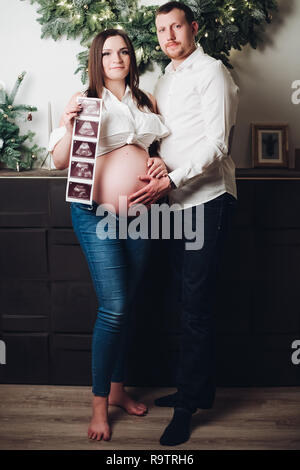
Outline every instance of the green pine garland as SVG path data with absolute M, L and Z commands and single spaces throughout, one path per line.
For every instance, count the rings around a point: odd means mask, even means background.
M 58 0 L 30 0 L 31 4 L 36 2 L 40 5 L 37 11 L 41 16 L 37 20 L 42 26 L 42 37 L 52 37 L 55 41 L 65 35 L 68 39 L 80 37 L 82 45 L 88 49 L 76 55 L 80 64 L 74 73 L 81 72 L 81 80 L 84 85 L 87 80 L 87 67 L 89 47 L 94 36 L 103 29 L 119 27 L 125 29 L 131 39 L 136 50 L 140 73 L 142 73 L 154 62 L 158 63 L 163 71 L 169 60 L 160 49 L 156 36 L 155 21 L 155 12 L 158 6 L 138 6 L 138 0 Z M 277 0 L 184 0 L 192 9 L 199 24 L 199 32 L 196 39 L 201 45 L 206 53 L 222 61 L 228 67 L 232 67 L 229 61 L 229 55 L 232 48 L 240 50 L 245 45 L 249 43 L 253 49 L 257 47 L 258 42 L 262 40 L 262 32 L 266 23 L 270 23 L 272 19 L 272 11 L 278 10 Z
M 45 148 L 41 148 L 35 144 L 28 147 L 23 143 L 28 139 L 31 143 L 35 134 L 29 130 L 26 135 L 21 136 L 19 127 L 15 122 L 16 117 L 22 116 L 24 112 L 31 113 L 37 111 L 36 107 L 25 105 L 13 105 L 15 97 L 20 85 L 24 78 L 26 72 L 22 72 L 18 77 L 11 93 L 7 94 L 3 87 L 0 88 L 0 161 L 5 163 L 7 168 L 19 171 L 27 169 L 31 169 L 34 161 L 38 156 L 42 154 Z

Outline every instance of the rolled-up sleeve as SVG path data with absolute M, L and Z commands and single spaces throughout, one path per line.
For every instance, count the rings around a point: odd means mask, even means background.
M 175 184 L 178 188 L 188 183 L 195 177 L 199 177 L 212 165 L 228 156 L 229 138 L 231 129 L 235 124 L 239 98 L 239 89 L 233 80 L 229 72 L 221 61 L 217 61 L 209 67 L 204 81 L 197 86 L 197 90 L 200 94 L 201 100 L 201 112 L 204 124 L 205 135 L 198 147 L 193 149 L 193 153 L 188 155 L 188 160 L 182 165 L 169 173 Z
M 61 127 L 53 129 L 53 130 L 50 135 L 48 145 L 47 151 L 52 152 L 56 144 L 62 139 L 66 132 L 66 128 L 65 126 L 61 126 Z

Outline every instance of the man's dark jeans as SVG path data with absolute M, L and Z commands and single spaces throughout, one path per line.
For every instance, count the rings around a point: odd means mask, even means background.
M 171 260 L 179 287 L 179 296 L 181 315 L 181 328 L 180 353 L 177 374 L 178 401 L 177 406 L 189 408 L 193 413 L 198 408 L 208 409 L 212 407 L 214 402 L 216 387 L 215 333 L 214 304 L 218 294 L 216 290 L 217 272 L 227 237 L 236 208 L 237 200 L 227 192 L 214 199 L 204 203 L 204 242 L 202 248 L 195 250 L 186 249 L 185 243 L 191 240 L 184 237 L 184 232 L 181 239 L 176 239 L 172 236 Z M 196 205 L 192 210 L 193 231 L 196 231 Z M 184 220 L 185 209 L 182 214 Z

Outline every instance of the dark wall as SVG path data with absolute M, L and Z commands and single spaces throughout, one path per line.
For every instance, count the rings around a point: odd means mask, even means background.
M 6 343 L 6 365 L 0 365 L 0 382 L 5 383 L 60 384 L 91 385 L 91 340 L 97 305 L 87 265 L 71 225 L 69 203 L 64 202 L 66 178 L 1 178 L 0 193 L 0 287 L 1 309 L 0 326 L 1 338 Z M 218 278 L 218 288 L 216 292 L 217 350 L 218 386 L 300 385 L 300 367 L 291 363 L 292 342 L 300 337 L 300 291 L 299 286 L 300 252 L 300 180 L 237 180 L 239 200 L 235 219 Z M 178 354 L 179 326 L 179 311 L 174 294 L 176 287 L 173 283 L 169 266 L 168 240 L 154 240 L 152 244 L 150 262 L 140 288 L 133 315 L 130 345 L 128 353 L 127 385 L 174 386 Z

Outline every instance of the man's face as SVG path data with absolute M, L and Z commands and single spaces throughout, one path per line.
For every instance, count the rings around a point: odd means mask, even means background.
M 162 50 L 170 59 L 179 60 L 179 61 L 185 59 L 195 47 L 194 38 L 198 30 L 198 23 L 195 21 L 190 24 L 186 20 L 184 11 L 175 8 L 168 13 L 161 13 L 156 18 L 156 25 L 158 41 Z

